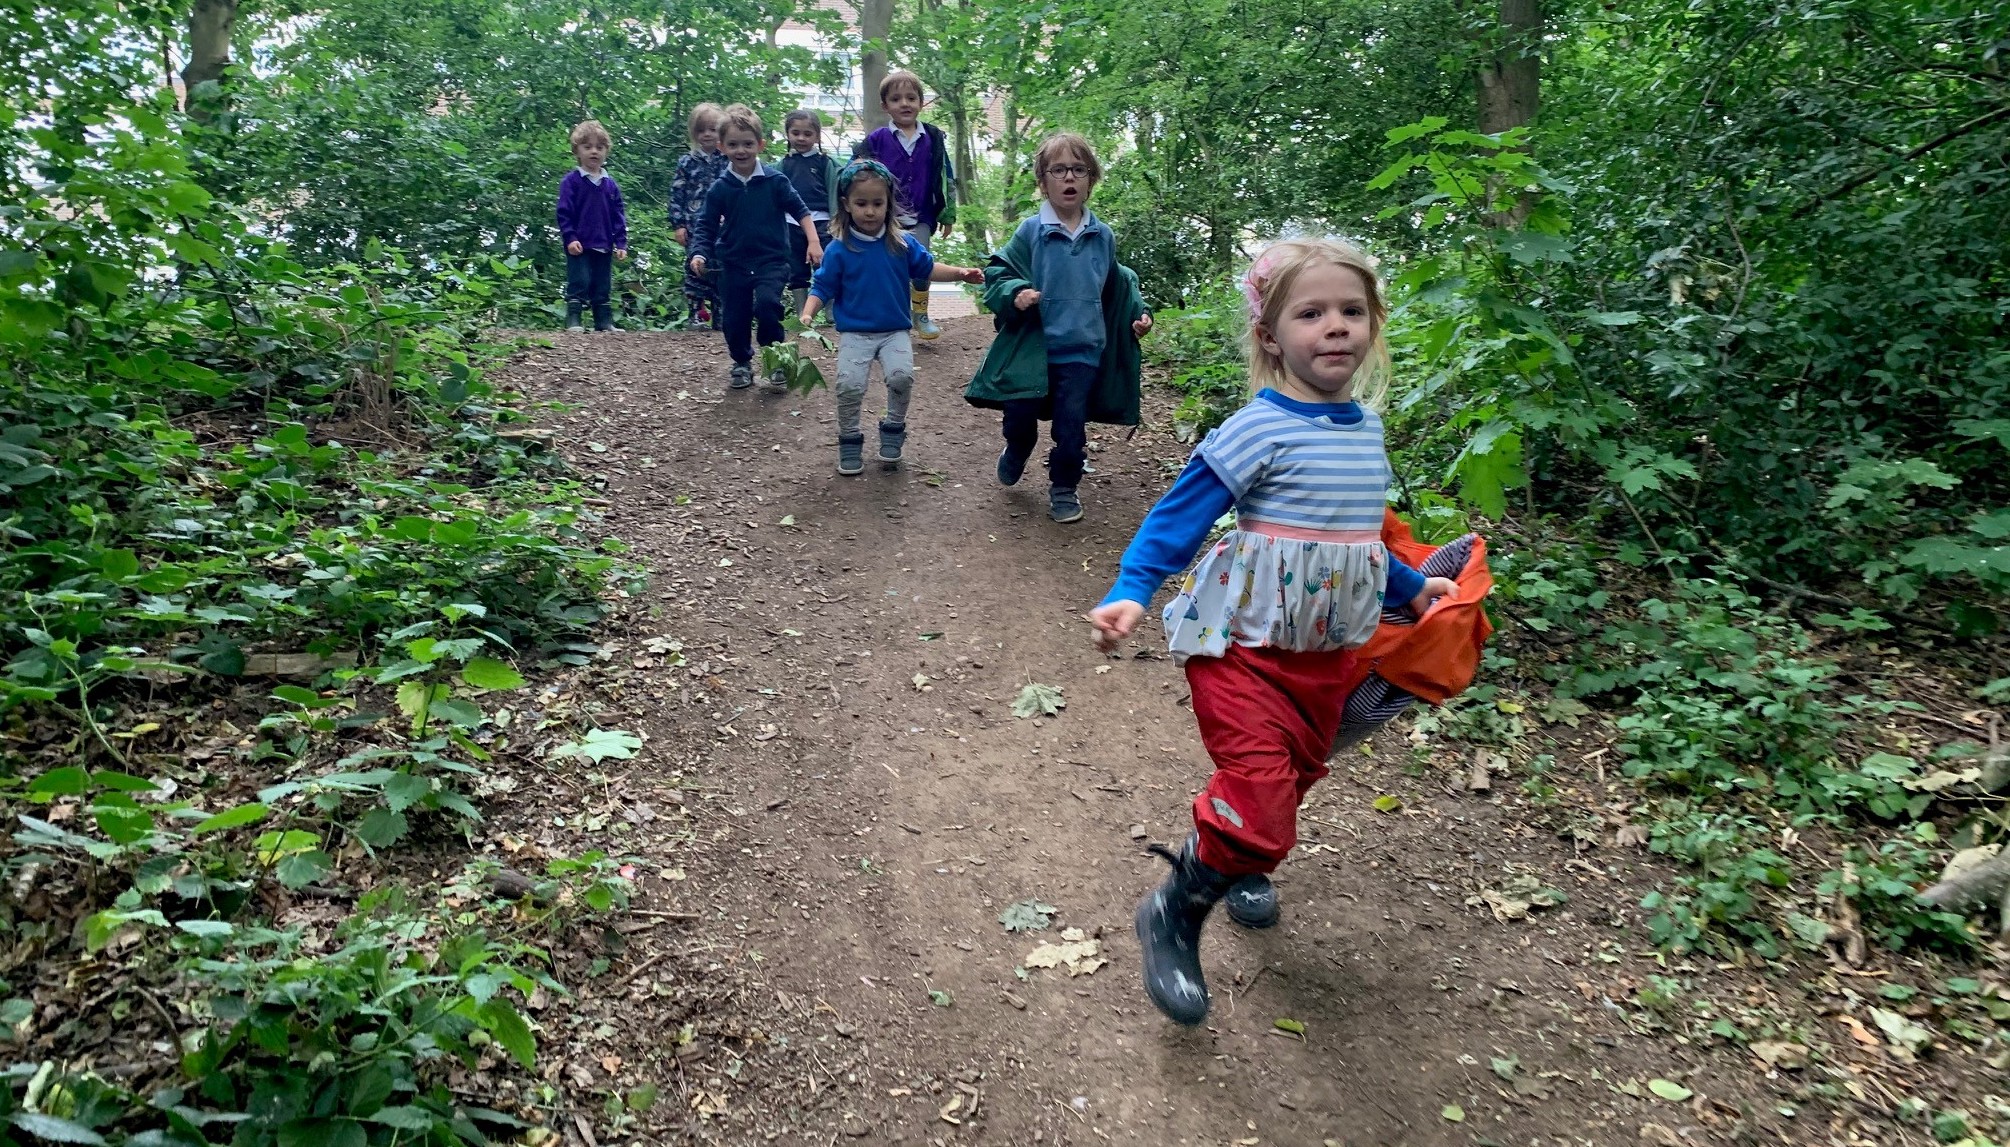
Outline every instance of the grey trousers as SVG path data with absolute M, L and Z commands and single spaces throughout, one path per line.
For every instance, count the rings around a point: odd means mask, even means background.
M 841 436 L 860 434 L 860 415 L 868 386 L 871 364 L 879 361 L 886 392 L 886 421 L 904 424 L 914 381 L 914 359 L 910 330 L 881 332 L 841 332 L 838 351 L 836 385 L 838 429 Z

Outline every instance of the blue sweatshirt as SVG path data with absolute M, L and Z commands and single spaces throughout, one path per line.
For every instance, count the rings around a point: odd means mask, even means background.
M 904 250 L 891 250 L 883 235 L 873 240 L 854 234 L 844 240 L 834 241 L 826 247 L 824 261 L 815 274 L 809 291 L 831 309 L 833 325 L 840 332 L 881 332 L 907 330 L 911 324 L 910 282 L 927 282 L 935 264 L 930 252 L 912 237 L 903 235 Z
M 556 212 L 562 247 L 577 241 L 589 251 L 625 250 L 627 246 L 627 228 L 624 203 L 616 181 L 604 172 L 597 184 L 582 170 L 576 169 L 562 178 Z
M 788 265 L 792 250 L 783 217 L 800 223 L 809 211 L 787 177 L 774 167 L 763 163 L 745 182 L 728 168 L 708 189 L 703 207 L 691 225 L 690 256 L 705 259 L 708 272 L 727 266 L 743 272 Z
M 1206 541 L 1216 521 L 1233 508 L 1235 498 L 1198 449 L 1174 484 L 1151 510 L 1121 559 L 1119 578 L 1102 603 L 1125 600 L 1147 605 L 1167 577 L 1184 569 Z M 1301 402 L 1265 388 L 1257 397 L 1304 416 L 1329 418 L 1343 427 L 1360 422 L 1365 415 L 1357 403 L 1320 404 Z M 1425 577 L 1390 554 L 1385 599 L 1391 608 L 1405 606 L 1423 589 Z
M 1050 204 L 1043 202 L 1039 214 L 1020 225 L 1039 229 L 1031 242 L 1033 283 L 1040 293 L 1039 314 L 1049 363 L 1099 363 L 1104 349 L 1105 325 L 1102 307 L 1103 288 L 1115 264 L 1114 235 L 1109 227 L 1085 209 L 1079 230 L 1071 236 Z

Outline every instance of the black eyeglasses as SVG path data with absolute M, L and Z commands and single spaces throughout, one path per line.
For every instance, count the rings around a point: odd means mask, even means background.
M 1091 169 L 1084 165 L 1076 164 L 1061 166 L 1051 166 L 1045 169 L 1046 174 L 1066 179 L 1087 179 L 1091 173 Z

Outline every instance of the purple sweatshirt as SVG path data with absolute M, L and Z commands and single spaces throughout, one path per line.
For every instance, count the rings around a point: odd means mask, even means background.
M 863 141 L 863 151 L 887 167 L 895 178 L 898 213 L 903 219 L 911 213 L 918 222 L 932 228 L 937 222 L 941 209 L 935 185 L 938 161 L 931 135 L 925 128 L 919 128 L 912 153 L 903 146 L 895 129 L 890 125 L 876 129 Z
M 562 245 L 567 246 L 578 240 L 586 250 L 601 251 L 626 250 L 628 242 L 625 208 L 620 190 L 613 177 L 604 173 L 597 186 L 583 171 L 576 169 L 563 178 L 559 191 L 556 214 Z

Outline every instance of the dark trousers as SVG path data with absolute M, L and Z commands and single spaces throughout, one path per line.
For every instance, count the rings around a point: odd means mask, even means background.
M 609 305 L 611 296 L 612 270 L 612 251 L 587 250 L 579 255 L 566 255 L 566 297 L 568 301 L 589 304 L 598 309 Z
M 1008 449 L 1018 458 L 1030 458 L 1038 440 L 1039 422 L 1043 417 L 1051 417 L 1052 448 L 1047 458 L 1051 486 L 1072 489 L 1079 485 L 1085 462 L 1087 404 L 1099 371 L 1098 363 L 1054 363 L 1049 366 L 1049 394 L 1044 398 L 1007 400 L 1003 410 L 1003 433 Z
M 813 271 L 807 260 L 808 242 L 799 225 L 791 223 L 789 227 L 791 246 L 790 276 L 787 284 L 790 289 L 807 288 L 810 284 Z M 828 221 L 817 221 L 815 227 L 820 243 L 827 247 L 830 242 L 830 227 Z
M 736 364 L 750 363 L 754 357 L 749 328 L 758 323 L 758 340 L 762 347 L 784 341 L 782 296 L 789 273 L 788 264 L 777 262 L 765 266 L 750 268 L 723 267 L 718 274 L 718 291 L 723 331 L 731 359 Z

